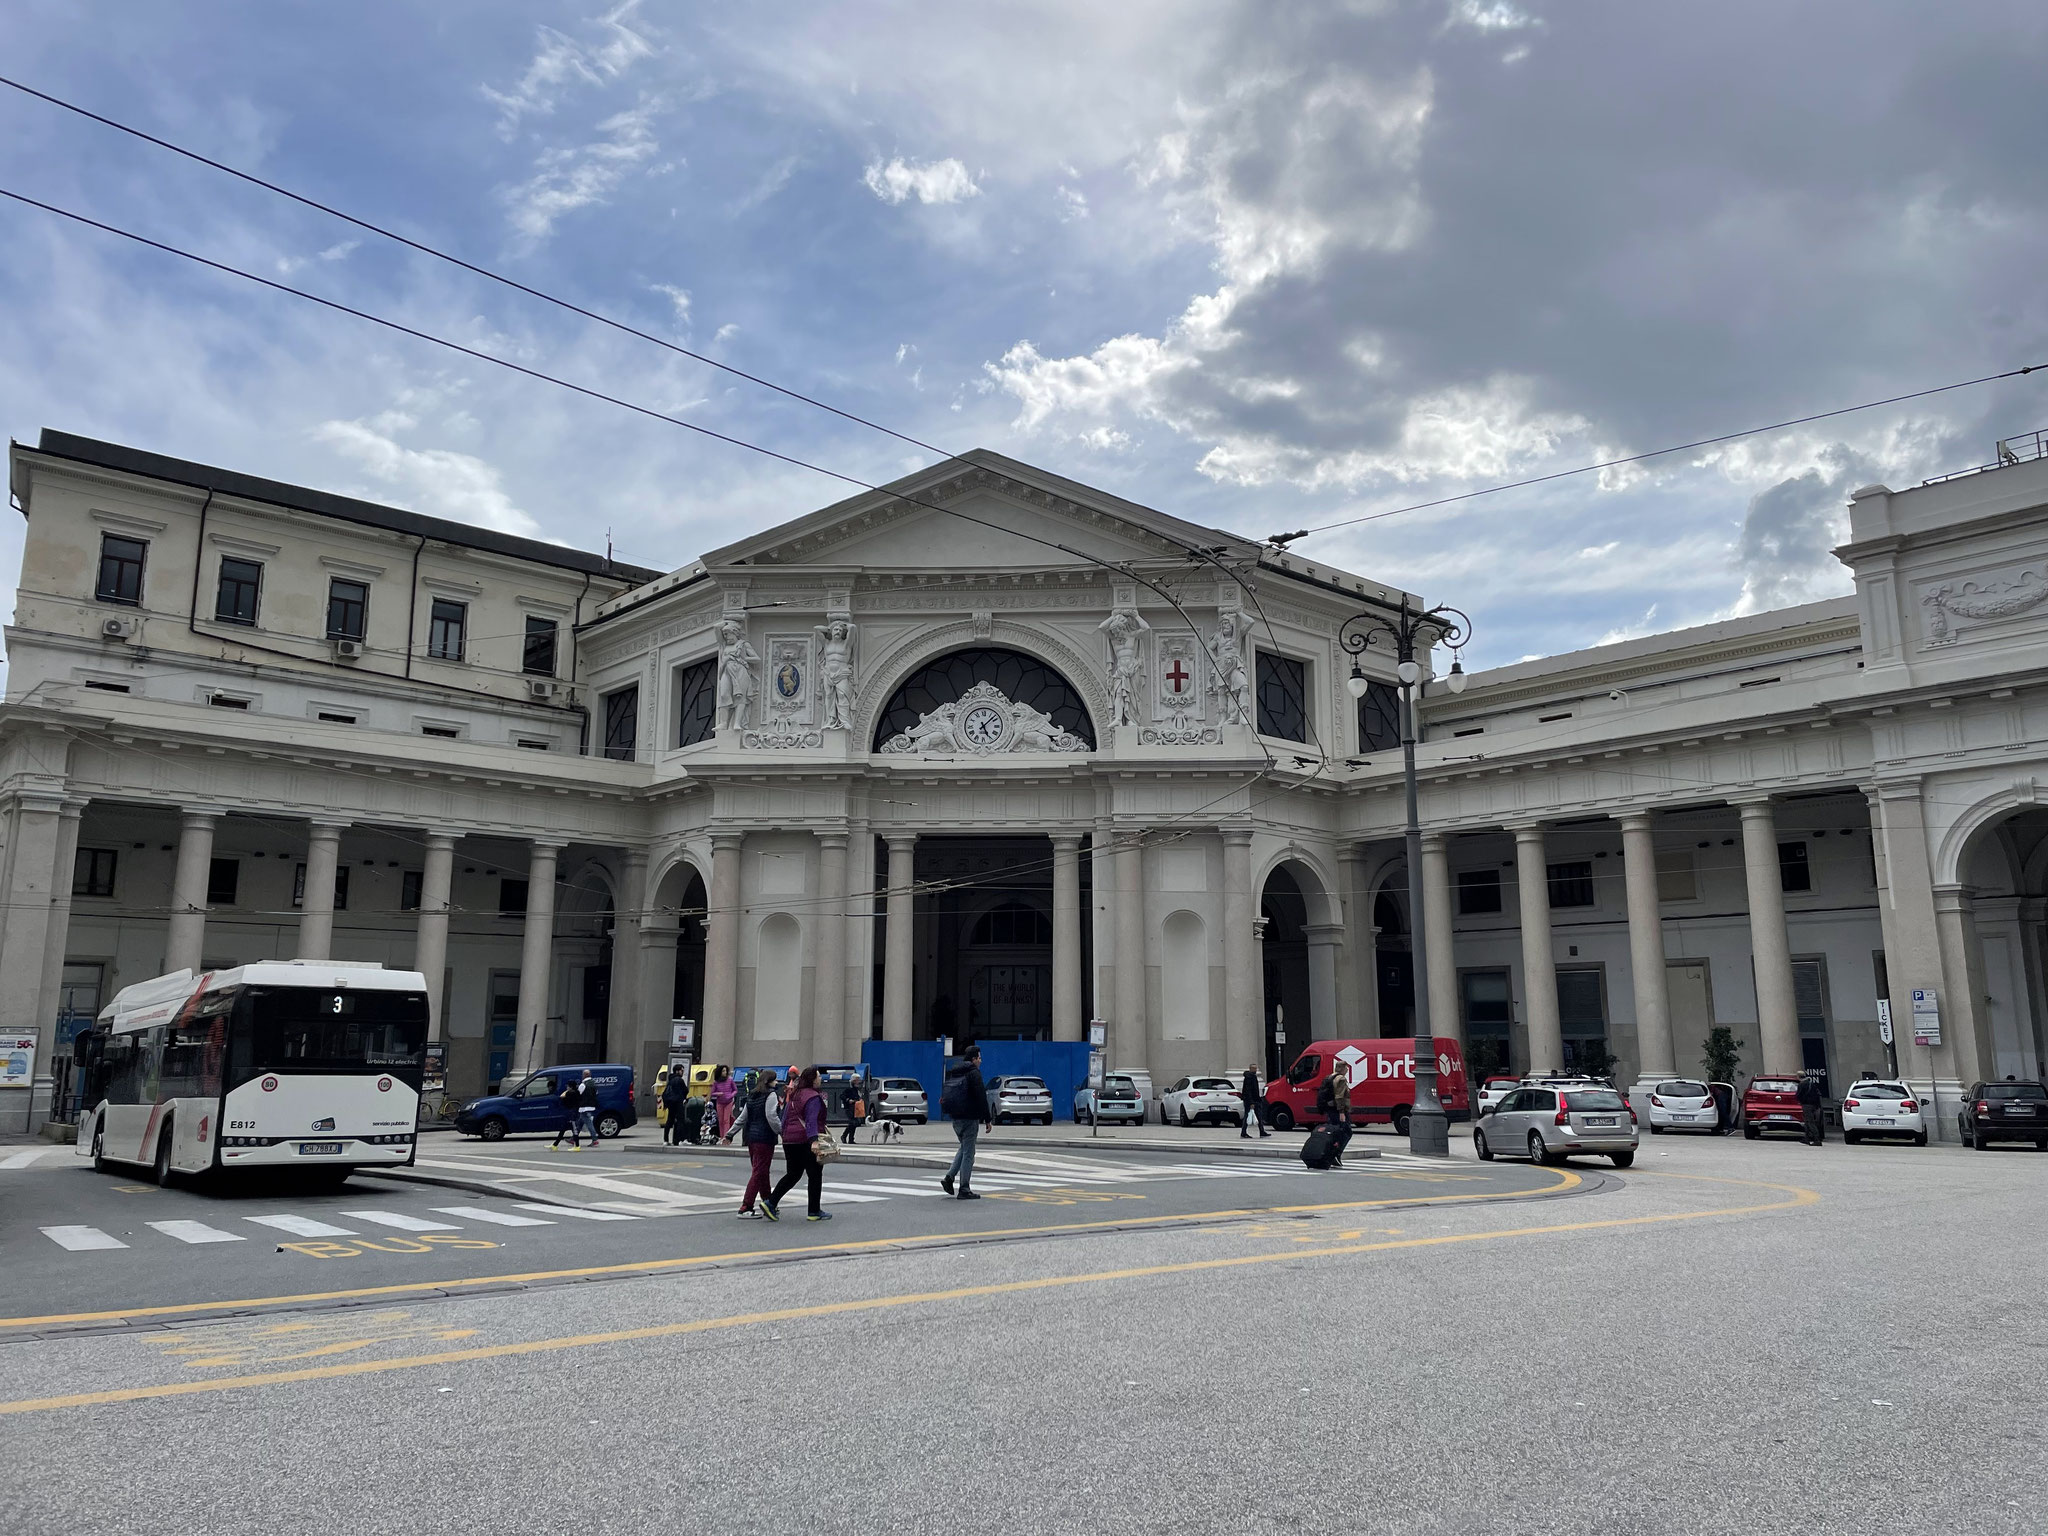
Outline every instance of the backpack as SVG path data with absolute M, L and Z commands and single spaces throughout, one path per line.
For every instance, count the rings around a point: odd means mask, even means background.
M 941 1114 L 950 1119 L 968 1119 L 976 1112 L 968 1102 L 967 1075 L 974 1069 L 964 1064 L 959 1064 L 947 1070 L 943 1083 L 940 1104 Z

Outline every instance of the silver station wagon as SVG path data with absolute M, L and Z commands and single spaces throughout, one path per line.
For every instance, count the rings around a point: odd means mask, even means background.
M 1532 1162 L 1553 1163 L 1577 1154 L 1607 1155 L 1617 1168 L 1627 1168 L 1634 1161 L 1638 1140 L 1636 1116 L 1624 1098 L 1612 1088 L 1589 1086 L 1525 1086 L 1510 1093 L 1474 1125 L 1474 1148 L 1479 1159 L 1490 1161 L 1499 1155 L 1528 1157 Z

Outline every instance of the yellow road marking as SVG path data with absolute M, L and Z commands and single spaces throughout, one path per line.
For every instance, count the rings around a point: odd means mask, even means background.
M 650 1274 L 760 1258 L 777 1258 L 800 1254 L 842 1254 L 943 1244 L 968 1236 L 980 1239 L 1077 1233 L 1103 1229 L 1189 1224 L 1250 1216 L 1313 1213 L 1561 1195 L 1582 1185 L 1582 1177 L 1569 1169 L 1548 1168 L 1558 1182 L 1545 1188 L 1492 1195 L 1428 1196 L 1287 1206 L 1237 1208 L 1197 1213 L 999 1229 L 984 1232 L 956 1231 L 929 1235 L 807 1245 L 554 1270 L 399 1283 L 377 1286 L 256 1298 L 8 1318 L 0 1318 L 0 1329 L 201 1314 L 355 1299 L 628 1274 Z
M 1790 1198 L 1761 1204 L 1365 1243 L 1132 1267 L 819 1304 L 404 1357 L 253 1374 L 201 1382 L 181 1382 L 0 1402 L 0 1416 L 158 1399 L 254 1387 L 346 1378 L 405 1370 L 556 1353 L 576 1349 L 708 1333 L 768 1323 L 781 1323 L 1120 1281 L 1245 1268 L 1281 1262 L 1597 1230 L 1609 1230 L 1790 1209 L 1819 1203 L 1818 1193 L 1796 1187 L 1752 1181 L 1716 1180 L 1778 1191 Z

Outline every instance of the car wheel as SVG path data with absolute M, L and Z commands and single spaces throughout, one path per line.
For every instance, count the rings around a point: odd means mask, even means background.
M 1610 1159 L 1616 1169 L 1625 1169 L 1631 1167 L 1635 1159 L 1636 1153 L 1631 1149 L 1630 1151 L 1610 1153 Z
M 505 1138 L 508 1128 L 507 1122 L 500 1116 L 491 1116 L 484 1120 L 478 1130 L 483 1140 L 490 1141 L 498 1141 Z
M 158 1187 L 169 1187 L 172 1182 L 171 1154 L 173 1127 L 167 1123 L 159 1137 L 153 1168 L 153 1180 Z
M 1494 1153 L 1486 1138 L 1484 1131 L 1474 1130 L 1474 1149 L 1479 1160 L 1489 1162 L 1494 1161 Z
M 1546 1164 L 1552 1159 L 1540 1132 L 1531 1130 L 1528 1137 L 1528 1159 L 1533 1164 Z
M 1924 1147 L 1928 1144 L 1928 1135 L 1924 1130 L 1913 1135 L 1913 1145 Z M 2043 1142 L 2043 1147 L 2048 1149 L 2048 1142 Z
M 605 1138 L 617 1138 L 623 1128 L 617 1114 L 603 1114 L 596 1119 L 596 1129 L 599 1136 Z
M 1290 1132 L 1296 1127 L 1290 1108 L 1284 1105 L 1272 1108 L 1272 1124 L 1275 1131 Z
M 915 1118 L 915 1123 L 919 1125 L 923 1125 L 928 1124 L 926 1116 L 921 1115 Z
M 1652 1135 L 1663 1135 L 1664 1127 L 1658 1125 L 1653 1122 L 1648 1128 Z
M 1392 1116 L 1392 1128 L 1395 1134 L 1400 1137 L 1405 1137 L 1409 1134 L 1410 1112 L 1405 1108 L 1395 1110 Z
M 1845 1130 L 1843 1134 L 1844 1144 L 1849 1145 L 1858 1145 L 1863 1138 L 1861 1133 Z
M 1759 1139 L 1761 1134 L 1760 1130 L 1753 1126 L 1743 1126 L 1743 1134 L 1745 1139 L 1754 1140 Z
M 1192 1123 L 1188 1114 L 1186 1107 L 1182 1106 L 1179 1112 L 1179 1123 L 1182 1128 L 1191 1128 Z

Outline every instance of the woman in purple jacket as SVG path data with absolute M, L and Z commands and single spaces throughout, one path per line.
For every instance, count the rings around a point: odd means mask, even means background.
M 761 1213 L 770 1221 L 779 1220 L 778 1204 L 800 1178 L 808 1175 L 808 1221 L 830 1220 L 831 1215 L 821 1211 L 822 1165 L 813 1151 L 813 1143 L 825 1128 L 825 1096 L 818 1090 L 819 1069 L 814 1065 L 804 1069 L 794 1090 L 787 1096 L 781 1128 L 786 1171 L 770 1193 L 761 1200 Z

